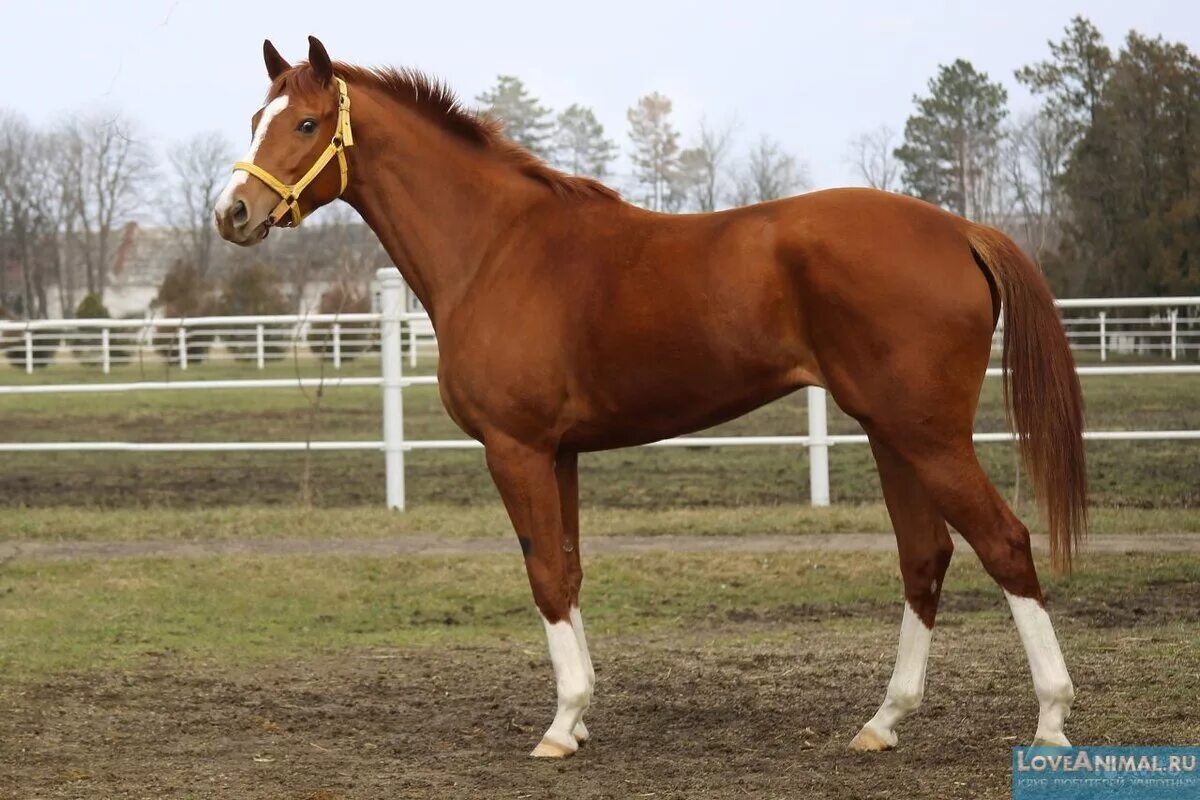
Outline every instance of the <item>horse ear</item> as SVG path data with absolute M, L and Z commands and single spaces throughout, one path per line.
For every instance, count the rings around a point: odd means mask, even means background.
M 269 78 L 273 81 L 285 72 L 291 69 L 291 65 L 284 59 L 275 47 L 270 40 L 264 40 L 263 47 L 264 60 Z
M 333 69 L 332 62 L 323 44 L 315 36 L 308 36 L 310 46 L 309 55 L 309 63 L 320 81 L 324 84 L 328 84 L 333 76 Z

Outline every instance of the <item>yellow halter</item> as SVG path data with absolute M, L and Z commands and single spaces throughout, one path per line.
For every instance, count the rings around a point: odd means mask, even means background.
M 345 82 L 340 78 L 334 77 L 338 90 L 338 114 L 336 128 L 331 141 L 310 169 L 294 184 L 289 186 L 255 164 L 243 161 L 235 162 L 233 172 L 243 171 L 257 178 L 282 198 L 269 215 L 267 222 L 269 226 L 294 227 L 299 225 L 303 218 L 298 202 L 301 194 L 325 167 L 335 155 L 338 160 L 340 179 L 339 197 L 345 190 L 348 180 L 348 168 L 344 149 L 354 144 L 350 122 L 350 100 Z M 281 225 L 281 221 L 290 212 L 291 225 Z

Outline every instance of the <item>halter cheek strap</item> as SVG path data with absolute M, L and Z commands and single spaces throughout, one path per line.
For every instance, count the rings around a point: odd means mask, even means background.
M 335 77 L 338 93 L 338 113 L 337 122 L 332 140 L 308 171 L 295 183 L 289 186 L 264 169 L 250 162 L 241 161 L 234 163 L 233 172 L 243 171 L 255 177 L 280 196 L 281 200 L 270 213 L 267 220 L 268 226 L 294 227 L 299 226 L 303 218 L 299 205 L 300 195 L 316 178 L 335 156 L 338 161 L 340 180 L 339 196 L 345 191 L 348 180 L 348 166 L 344 149 L 354 144 L 350 121 L 350 100 L 345 82 L 340 78 Z M 290 215 L 290 224 L 283 223 L 284 217 Z

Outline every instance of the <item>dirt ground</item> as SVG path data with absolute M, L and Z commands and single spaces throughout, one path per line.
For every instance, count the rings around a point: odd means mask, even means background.
M 309 555 L 389 557 L 404 556 L 462 556 L 512 553 L 515 548 L 510 537 L 454 539 L 433 535 L 406 535 L 401 537 L 362 539 L 246 539 L 218 540 L 0 541 L 0 564 L 10 560 L 53 560 L 141 558 L 190 558 L 235 555 Z M 686 553 L 893 552 L 896 546 L 892 535 L 871 533 L 800 534 L 796 535 L 750 534 L 739 536 L 651 535 L 591 536 L 586 543 L 587 553 L 604 554 L 664 551 Z M 1200 553 L 1200 535 L 1160 533 L 1156 534 L 1115 534 L 1094 536 L 1087 540 L 1085 554 L 1136 553 Z M 1046 535 L 1030 536 L 1036 553 L 1048 552 Z M 969 545 L 954 533 L 955 546 L 965 552 Z
M 894 655 L 896 608 L 864 604 L 816 614 L 800 605 L 779 616 L 731 614 L 701 630 L 596 639 L 597 695 L 586 718 L 594 739 L 567 762 L 534 761 L 526 756 L 552 715 L 553 683 L 545 652 L 522 643 L 327 654 L 297 663 L 236 670 L 204 664 L 184 665 L 167 653 L 135 671 L 67 675 L 0 693 L 0 798 L 227 798 L 325 800 L 356 798 L 698 798 L 1008 798 L 1010 748 L 1032 734 L 1037 713 L 1026 667 L 1010 623 L 1000 615 L 963 625 L 961 614 L 993 600 L 968 594 L 947 598 L 931 661 L 926 705 L 902 727 L 900 748 L 884 755 L 853 754 L 844 746 L 881 699 Z M 1189 584 L 1152 597 L 1132 595 L 1100 604 L 1063 598 L 1055 607 L 1080 695 L 1069 731 L 1079 742 L 1166 743 L 1186 738 L 1188 709 L 1144 688 L 1156 678 L 1129 653 L 1176 622 L 1193 631 L 1200 617 L 1200 587 Z M 1195 663 L 1177 680 L 1194 682 Z M 1110 669 L 1119 654 L 1123 669 Z

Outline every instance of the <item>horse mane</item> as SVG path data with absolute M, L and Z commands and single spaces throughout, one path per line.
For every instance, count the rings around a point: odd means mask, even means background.
M 619 200 L 620 194 L 613 189 L 594 179 L 565 173 L 547 164 L 527 149 L 503 135 L 503 122 L 488 114 L 473 111 L 465 107 L 445 82 L 412 68 L 367 67 L 335 62 L 334 73 L 349 83 L 367 84 L 379 89 L 448 132 L 482 149 L 489 150 L 514 166 L 523 174 L 547 186 L 559 197 L 589 197 Z M 278 78 L 272 90 L 307 92 L 318 91 L 320 87 L 309 64 L 302 62 Z

